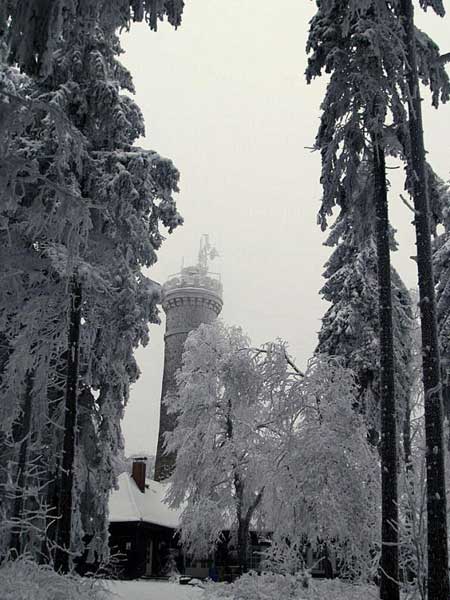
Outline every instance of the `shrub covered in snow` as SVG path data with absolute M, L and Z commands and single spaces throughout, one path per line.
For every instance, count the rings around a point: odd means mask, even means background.
M 110 596 L 101 582 L 95 579 L 82 578 L 74 575 L 61 575 L 54 572 L 51 567 L 39 565 L 28 559 L 4 562 L 0 569 L 0 594 L 1 600 L 107 600 Z
M 231 584 L 209 584 L 205 590 L 205 597 L 209 600 L 229 599 L 232 600 L 278 600 L 282 598 L 286 600 L 297 600 L 299 597 L 298 592 L 300 588 L 304 589 L 302 579 L 292 575 L 270 574 L 258 575 L 254 572 L 249 572 L 241 577 Z
M 251 572 L 244 575 L 231 584 L 208 584 L 204 591 L 204 600 L 281 600 L 376 600 L 379 594 L 378 588 L 366 585 L 356 585 L 338 580 L 312 580 L 303 573 L 295 575 L 286 575 L 270 573 L 261 575 Z

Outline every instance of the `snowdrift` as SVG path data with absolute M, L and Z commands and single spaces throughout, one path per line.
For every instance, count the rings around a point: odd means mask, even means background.
M 0 568 L 0 600 L 106 600 L 111 597 L 99 580 L 83 578 L 73 575 L 60 575 L 56 573 L 48 566 L 41 566 L 28 559 L 22 559 L 15 561 L 6 561 Z

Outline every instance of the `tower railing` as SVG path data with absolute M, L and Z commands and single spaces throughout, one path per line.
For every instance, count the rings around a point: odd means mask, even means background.
M 169 276 L 169 277 L 163 286 L 163 293 L 166 293 L 172 290 L 182 288 L 189 287 L 209 290 L 214 292 L 221 297 L 223 289 L 222 286 L 221 277 L 219 273 L 204 271 L 197 268 L 191 268 L 189 267 L 184 269 L 180 272 Z

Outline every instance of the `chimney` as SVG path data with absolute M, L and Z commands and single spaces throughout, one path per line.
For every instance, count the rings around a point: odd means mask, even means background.
M 134 457 L 132 465 L 132 473 L 131 475 L 137 486 L 142 493 L 145 493 L 146 466 L 146 457 Z

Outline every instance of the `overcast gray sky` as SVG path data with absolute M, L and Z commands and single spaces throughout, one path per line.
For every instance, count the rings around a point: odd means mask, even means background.
M 143 24 L 122 37 L 125 54 L 122 59 L 134 77 L 137 102 L 145 116 L 147 136 L 140 144 L 172 159 L 182 174 L 177 202 L 186 224 L 167 238 L 161 249 L 159 262 L 148 275 L 163 284 L 168 275 L 179 270 L 183 256 L 187 264 L 195 262 L 201 234 L 207 232 L 221 255 L 211 266 L 221 272 L 224 286 L 223 318 L 227 323 L 241 325 L 256 345 L 278 337 L 286 339 L 299 366 L 304 367 L 315 348 L 321 318 L 327 307 L 317 294 L 323 283 L 321 274 L 330 249 L 322 246 L 324 236 L 315 223 L 320 197 L 320 156 L 310 151 L 319 122 L 320 108 L 326 81 L 320 79 L 308 87 L 303 76 L 306 63 L 305 46 L 309 18 L 315 13 L 315 1 L 301 0 L 187 0 L 183 22 L 177 32 L 163 24 L 155 35 Z M 142 375 L 133 388 L 123 424 L 127 452 L 155 452 L 162 376 L 164 315 L 161 326 L 151 326 L 151 345 L 137 352 Z M 391 171 L 391 219 L 397 228 L 400 251 L 392 258 L 408 286 L 415 287 L 414 236 L 410 214 L 398 198 L 402 188 L 402 170 Z M 432 164 L 440 176 L 449 180 L 450 105 L 434 111 L 426 100 L 424 110 L 426 142 Z M 449 20 L 417 12 L 417 23 L 439 43 L 442 52 L 450 51 Z

